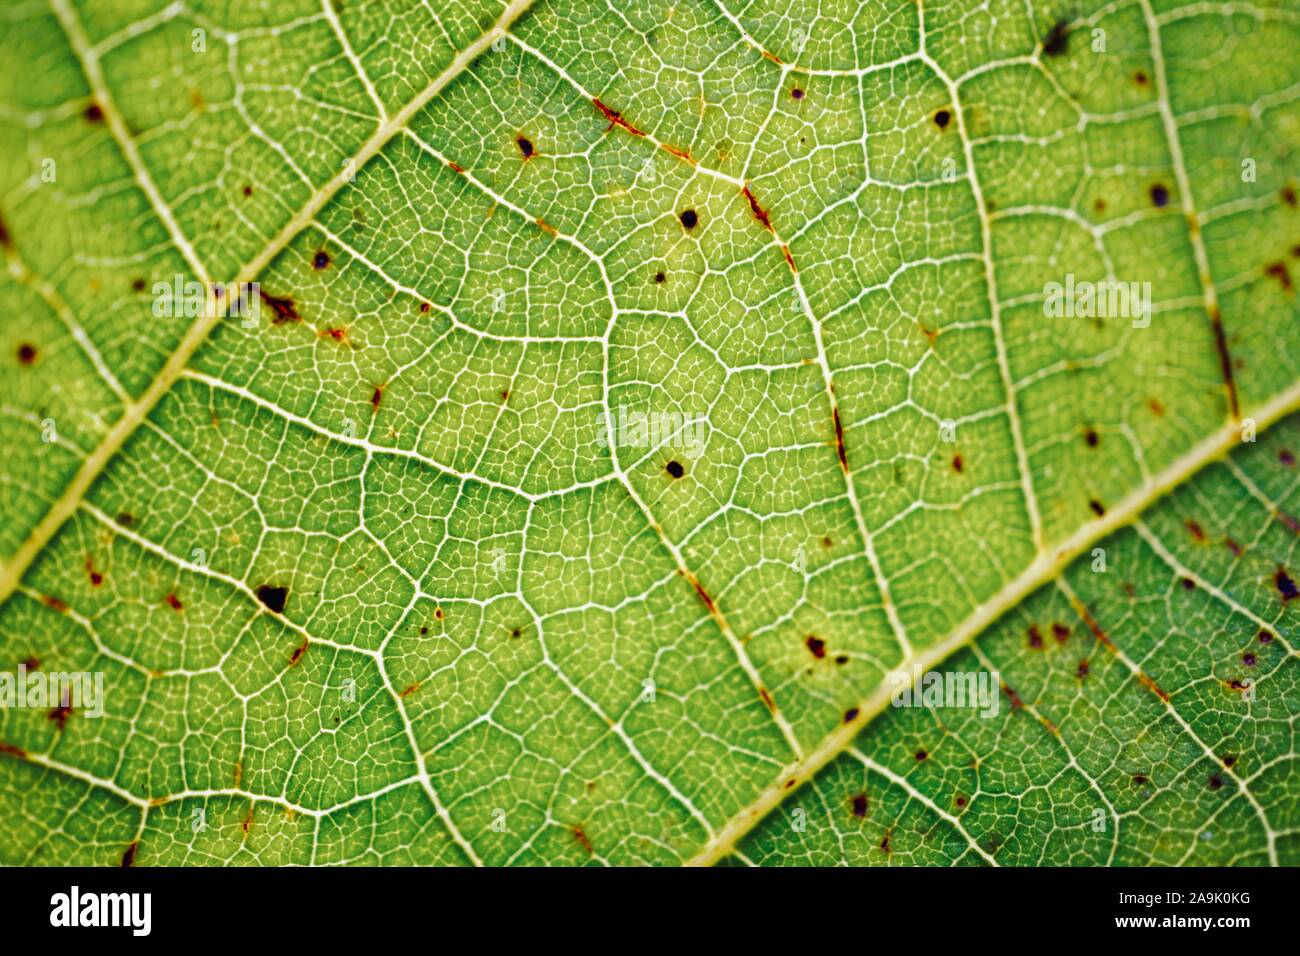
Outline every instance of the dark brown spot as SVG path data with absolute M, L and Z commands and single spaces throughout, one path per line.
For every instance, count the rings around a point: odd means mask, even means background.
M 964 463 L 961 455 L 959 454 L 953 457 L 951 464 L 953 470 L 957 473 L 962 473 L 964 467 Z
M 511 637 L 517 639 L 521 636 L 522 632 L 521 628 L 517 627 L 513 627 L 511 631 Z
M 841 666 L 846 664 L 850 658 L 846 655 L 842 654 L 836 656 L 834 660 L 836 664 Z
M 1096 499 L 1091 499 L 1089 502 L 1090 509 L 1099 517 L 1105 516 L 1105 509 L 1101 502 Z
M 1223 785 L 1223 779 L 1218 775 L 1216 774 L 1211 776 L 1208 782 L 1209 789 L 1214 790 L 1220 789 Z
M 1240 545 L 1233 538 L 1225 538 L 1224 541 L 1225 546 L 1233 555 L 1238 557 L 1243 553 Z
M 793 99 L 800 100 L 804 97 L 805 93 L 801 88 L 796 87 L 791 89 L 790 94 Z
M 1206 536 L 1201 526 L 1194 520 L 1188 519 L 1185 524 L 1194 539 L 1199 542 L 1205 542 Z
M 835 435 L 837 455 L 842 469 L 846 474 L 850 471 L 847 459 L 847 453 L 844 438 L 843 429 L 838 406 L 834 406 L 832 410 L 833 416 L 833 424 Z
M 1063 19 L 1058 19 L 1052 26 L 1047 35 L 1042 42 L 1043 54 L 1048 57 L 1058 57 L 1068 52 L 1069 23 Z
M 851 723 L 852 721 L 856 719 L 859 714 L 858 708 L 851 708 L 845 711 L 843 720 L 845 724 Z
M 135 520 L 134 516 L 126 512 L 122 512 L 117 515 L 116 520 L 119 525 L 127 527 L 133 524 Z
M 1044 643 L 1041 632 L 1038 626 L 1035 624 L 1029 627 L 1028 632 L 1028 646 L 1034 649 L 1043 649 Z
M 1148 84 L 1149 80 L 1146 74 L 1143 70 L 1137 70 L 1134 75 L 1134 81 L 1139 86 L 1145 86 Z
M 17 350 L 17 356 L 18 360 L 21 364 L 30 366 L 35 362 L 38 353 L 36 347 L 28 343 L 21 343 Z
M 429 302 L 421 302 L 419 309 L 420 313 L 426 313 L 430 311 L 431 305 Z
M 1134 774 L 1132 777 L 1132 781 L 1135 785 L 1142 786 L 1148 782 L 1148 777 L 1143 774 Z
M 940 109 L 933 115 L 933 121 L 940 130 L 944 129 L 949 125 L 951 118 L 950 112 L 946 109 Z
M 138 842 L 132 842 L 126 849 L 122 857 L 120 866 L 123 868 L 128 868 L 132 866 L 137 852 L 138 846 Z
M 1282 199 L 1286 205 L 1292 208 L 1296 208 L 1297 204 L 1297 194 L 1295 188 L 1288 184 L 1281 189 L 1280 194 Z
M 73 710 L 69 703 L 62 703 L 61 705 L 52 709 L 47 716 L 49 720 L 55 723 L 61 731 L 65 728 L 68 719 L 72 714 Z
M 1162 208 L 1168 204 L 1169 198 L 1169 193 L 1167 188 L 1161 183 L 1157 183 L 1150 186 L 1149 193 L 1152 202 L 1157 208 Z
M 1293 283 L 1287 267 L 1285 263 L 1281 261 L 1277 261 L 1266 266 L 1265 273 L 1269 276 L 1277 280 L 1284 291 L 1288 293 L 1294 291 Z
M 434 615 L 437 620 L 442 620 L 444 616 L 443 610 L 439 607 L 435 608 Z
M 527 138 L 520 134 L 516 141 L 525 162 L 534 155 L 534 147 L 532 142 Z
M 253 186 L 245 184 L 242 189 L 242 192 L 245 197 L 250 197 L 253 193 Z
M 777 709 L 775 702 L 770 693 L 765 687 L 759 687 L 758 692 L 764 704 L 771 713 L 775 714 Z
M 1292 452 L 1287 449 L 1281 449 L 1278 454 L 1278 459 L 1280 463 L 1289 468 L 1293 468 L 1295 466 L 1296 460 Z
M 825 641 L 815 635 L 808 635 L 805 640 L 805 644 L 810 653 L 817 659 L 821 659 L 825 657 L 826 651 Z
M 1187 591 L 1195 590 L 1196 586 L 1195 581 L 1190 578 L 1185 577 L 1181 579 L 1181 586 Z
M 176 594 L 170 593 L 165 597 L 165 601 L 174 611 L 183 611 L 183 605 Z
M 1272 633 L 1266 630 L 1260 630 L 1257 637 L 1260 644 L 1268 645 L 1273 639 Z
M 1275 585 L 1284 603 L 1289 603 L 1289 601 L 1297 597 L 1300 593 L 1297 589 L 1295 584 L 1284 568 L 1279 567 L 1275 573 L 1274 578 Z
M 428 626 L 420 626 L 419 632 L 422 636 L 427 635 L 428 631 Z
M 869 806 L 869 802 L 866 793 L 858 793 L 851 796 L 850 802 L 852 813 L 855 817 L 861 819 L 866 817 Z
M 273 612 L 278 614 L 283 612 L 286 604 L 289 589 L 283 586 L 261 585 L 256 590 L 256 596 L 263 604 Z
M 959 795 L 954 798 L 954 803 L 956 807 L 961 808 L 966 806 L 967 802 L 966 798 L 960 795 Z
M 671 460 L 665 465 L 665 469 L 672 478 L 678 479 L 684 476 L 685 472 L 684 466 L 679 462 L 675 460 Z
M 104 115 L 102 108 L 97 102 L 91 101 L 82 114 L 89 123 L 97 124 L 103 121 Z
M 301 644 L 295 648 L 290 657 L 290 666 L 294 666 L 300 661 L 307 651 L 309 647 L 309 639 L 305 638 Z
M 12 237 L 4 220 L 0 216 L 0 248 L 7 250 L 12 250 L 13 246 Z
M 370 400 L 373 411 L 377 411 L 381 404 L 383 392 L 383 385 L 374 386 Z
M 658 284 L 662 284 L 666 280 L 666 276 L 664 272 L 660 271 L 655 274 L 654 278 L 654 282 Z
M 1245 652 L 1242 656 L 1242 661 L 1245 666 L 1252 667 L 1256 666 L 1257 660 L 1256 655 L 1251 652 Z
M 136 292 L 142 292 L 146 287 L 146 281 L 142 278 L 136 278 L 132 281 L 131 286 L 132 290 Z
M 323 249 L 317 251 L 313 257 L 312 264 L 313 268 L 319 271 L 328 267 L 331 261 L 329 254 Z
M 1099 437 L 1097 432 L 1091 427 L 1087 427 L 1084 432 L 1084 437 L 1086 444 L 1090 447 L 1096 447 L 1099 443 Z
M 887 855 L 891 853 L 891 835 L 890 831 L 886 831 L 879 845 L 879 846 Z
M 1233 754 L 1225 754 L 1222 758 L 1223 765 L 1227 768 L 1233 767 L 1237 761 L 1237 756 Z
M 915 758 L 918 762 L 926 760 L 928 757 L 928 752 L 922 749 L 915 752 Z
M 271 324 L 281 324 L 300 321 L 301 317 L 297 311 L 292 297 L 278 297 L 272 296 L 259 288 L 260 299 L 275 313 Z
M 1090 672 L 1090 665 L 1088 660 L 1084 659 L 1079 662 L 1076 669 L 1076 676 L 1081 679 L 1086 678 Z
M 698 222 L 698 215 L 694 209 L 687 209 L 682 211 L 679 215 L 680 220 L 683 226 L 688 230 L 694 229 Z
M 1054 639 L 1060 644 L 1067 642 L 1071 632 L 1070 628 L 1059 622 L 1052 623 L 1052 631 Z

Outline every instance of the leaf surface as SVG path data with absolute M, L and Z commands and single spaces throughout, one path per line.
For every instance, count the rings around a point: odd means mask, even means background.
M 51 2 L 0 7 L 0 30 L 15 65 L 0 78 L 0 244 L 5 258 L 0 668 L 103 672 L 106 714 L 0 709 L 0 861 L 16 863 L 131 863 L 1296 862 L 1294 565 L 1300 352 L 1292 274 L 1300 268 L 1298 18 L 1294 4 L 1091 3 L 1067 21 L 1046 4 L 840 3 L 307 2 L 247 5 Z M 1000 712 L 890 707 L 890 673 L 917 668 L 1000 674 Z M 1150 318 L 1052 318 L 1044 296 L 1066 280 L 1150 283 Z M 195 281 L 207 292 L 190 315 L 156 315 L 157 287 Z M 256 282 L 257 322 L 243 322 L 213 290 Z

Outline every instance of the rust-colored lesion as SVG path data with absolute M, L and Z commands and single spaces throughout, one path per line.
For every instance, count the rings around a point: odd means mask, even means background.
M 400 697 L 404 699 L 415 693 L 421 686 L 419 682 L 413 682 L 405 687 L 400 693 Z
M 645 136 L 644 132 L 630 123 L 622 117 L 621 113 L 610 108 L 597 97 L 593 97 L 593 103 L 603 116 L 610 124 L 606 131 L 617 126 L 624 129 L 635 136 Z
M 464 168 L 456 162 L 448 160 L 447 163 L 448 167 L 458 174 L 464 174 Z
M 672 145 L 667 143 L 660 143 L 661 148 L 672 155 L 687 162 L 693 166 L 697 165 L 697 161 L 692 157 L 689 151 Z
M 832 407 L 832 411 L 837 454 L 841 468 L 847 475 L 849 472 L 849 467 L 842 425 L 838 405 Z
M 553 238 L 558 236 L 558 232 L 556 228 L 548 223 L 541 217 L 537 217 L 535 221 L 537 226 L 544 232 Z
M 1230 413 L 1233 420 L 1240 420 L 1240 404 L 1234 377 L 1233 364 L 1229 350 L 1221 314 L 1217 304 L 1211 304 L 1208 309 L 1209 316 L 1214 337 Z
M 259 287 L 259 295 L 262 302 L 275 313 L 271 321 L 275 325 L 301 321 L 303 317 L 298 313 L 294 300 L 290 297 L 279 297 L 270 295 Z
M 246 835 L 250 832 L 254 820 L 255 806 L 251 804 L 247 813 L 241 824 L 242 831 Z
M 792 273 L 797 274 L 798 270 L 788 245 L 783 243 L 781 246 L 781 250 L 786 261 Z
M 307 651 L 309 646 L 309 639 L 304 638 L 303 642 L 292 652 L 290 659 L 290 667 L 298 664 Z
M 14 250 L 12 236 L 2 215 L 0 215 L 0 249 L 11 254 Z
M 749 204 L 753 215 L 769 232 L 774 232 L 768 213 L 759 203 L 753 193 L 748 184 L 743 187 L 743 193 Z
M 575 841 L 590 855 L 594 855 L 594 848 L 588 836 L 580 825 L 574 825 L 572 828 L 572 834 Z
M 125 869 L 133 866 L 138 850 L 139 842 L 133 841 L 125 850 L 121 859 L 120 866 Z
M 28 755 L 23 748 L 0 741 L 0 755 L 5 755 L 22 759 L 26 759 Z
M 69 609 L 68 605 L 61 599 L 55 596 L 46 594 L 41 599 L 43 604 L 60 613 L 67 613 Z
M 769 690 L 765 687 L 759 685 L 758 692 L 760 697 L 767 709 L 773 714 L 777 713 L 777 708 L 773 697 Z

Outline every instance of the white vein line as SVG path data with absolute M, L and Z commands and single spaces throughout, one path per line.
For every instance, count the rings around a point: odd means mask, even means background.
M 336 11 L 333 0 L 321 0 L 322 12 L 339 42 L 345 56 L 349 61 L 366 91 L 375 108 L 378 121 L 381 125 L 389 119 L 387 112 L 371 80 L 353 49 Z

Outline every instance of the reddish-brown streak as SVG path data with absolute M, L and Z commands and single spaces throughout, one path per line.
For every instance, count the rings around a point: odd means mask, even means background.
M 758 691 L 763 702 L 770 712 L 776 713 L 776 704 L 769 691 L 764 687 L 759 687 Z
M 120 866 L 123 868 L 128 868 L 132 866 L 138 849 L 138 842 L 132 842 L 126 849 L 122 857 Z
M 275 297 L 259 289 L 260 298 L 275 314 L 272 323 L 277 325 L 292 322 L 301 321 L 301 316 L 297 311 L 293 299 L 289 297 Z
M 179 612 L 183 610 L 183 605 L 175 593 L 169 593 L 165 599 L 166 603 L 174 610 Z
M 304 639 L 302 643 L 293 652 L 290 659 L 290 666 L 296 665 L 302 658 L 309 646 L 309 639 Z
M 409 696 L 419 689 L 420 685 L 419 682 L 414 682 L 401 691 L 399 697 L 404 698 Z
M 1233 367 L 1222 322 L 1221 315 L 1217 306 L 1212 306 L 1209 311 L 1211 323 L 1225 388 L 1227 392 L 1229 409 L 1233 419 L 1237 419 L 1241 416 L 1238 396 L 1234 378 Z
M 832 408 L 833 416 L 833 421 L 835 433 L 837 454 L 842 470 L 847 474 L 849 470 L 842 426 L 839 411 L 837 406 Z
M 747 183 L 743 188 L 743 193 L 749 204 L 753 215 L 769 232 L 773 231 L 768 214 L 758 202 Z
M 585 849 L 588 854 L 594 854 L 594 850 L 589 838 L 587 836 L 581 826 L 574 826 L 572 831 L 574 839 Z
M 783 244 L 781 249 L 789 267 L 793 273 L 797 273 L 798 271 L 789 248 L 788 245 Z
M 463 167 L 453 161 L 448 161 L 448 166 L 455 172 L 463 175 L 464 171 Z
M 599 98 L 593 97 L 593 102 L 596 107 L 611 125 L 607 130 L 617 126 L 622 128 L 636 136 L 645 136 L 644 132 L 631 124 L 623 118 L 619 112 L 611 109 L 602 102 Z
M 23 749 L 19 747 L 5 743 L 0 742 L 0 754 L 5 754 L 20 758 L 27 758 L 27 752 Z
M 536 225 L 549 235 L 553 237 L 558 236 L 558 232 L 555 227 L 552 226 L 539 216 L 536 220 Z
M 12 237 L 2 217 L 0 217 L 0 247 L 7 251 L 13 251 L 13 246 Z
M 664 150 L 677 157 L 684 160 L 693 166 L 696 165 L 696 160 L 692 157 L 688 151 L 678 148 L 666 143 L 660 145 Z
M 69 610 L 67 604 L 60 599 L 51 595 L 44 595 L 41 600 L 48 606 L 61 613 L 65 613 Z

